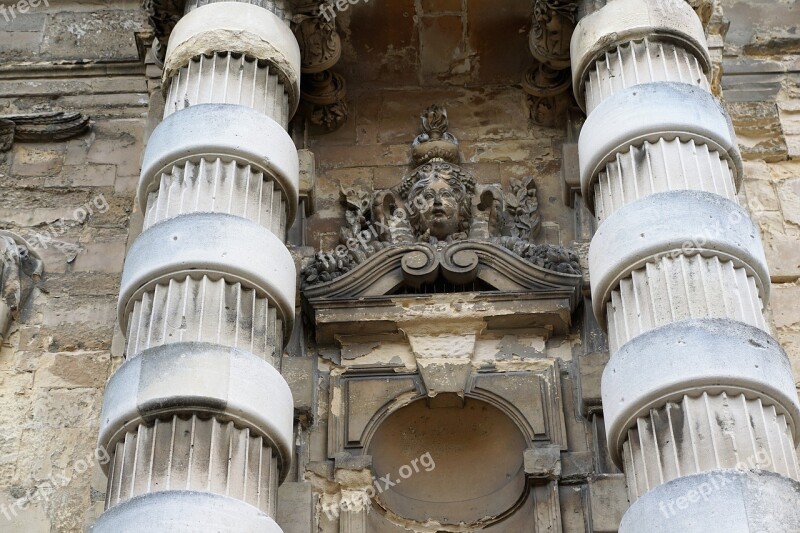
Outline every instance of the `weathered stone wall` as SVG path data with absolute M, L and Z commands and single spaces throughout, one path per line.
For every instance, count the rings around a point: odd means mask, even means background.
M 773 283 L 771 303 L 773 322 L 778 339 L 789 354 L 793 364 L 796 382 L 800 388 L 800 246 L 800 40 L 797 33 L 800 28 L 800 8 L 795 2 L 758 0 L 723 0 L 723 8 L 730 25 L 726 38 L 723 65 L 723 90 L 728 109 L 732 117 L 745 162 L 745 177 L 742 198 L 760 227 Z
M 135 33 L 149 28 L 137 1 L 68 3 L 54 1 L 0 19 L 0 116 L 58 110 L 89 115 L 94 123 L 90 132 L 70 140 L 38 143 L 15 142 L 10 151 L 0 154 L 0 227 L 21 234 L 45 260 L 45 275 L 0 349 L 0 531 L 82 531 L 102 511 L 106 479 L 97 465 L 105 454 L 94 454 L 103 386 L 122 353 L 111 346 L 122 339 L 115 333 L 116 301 L 142 151 L 148 93 Z

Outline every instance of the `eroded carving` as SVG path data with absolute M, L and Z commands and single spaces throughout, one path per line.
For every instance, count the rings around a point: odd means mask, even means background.
M 318 7 L 313 4 L 300 9 L 299 13 L 293 18 L 295 35 L 301 50 L 301 65 L 302 71 L 301 90 L 302 112 L 314 133 L 327 133 L 337 130 L 346 122 L 348 111 L 346 100 L 346 80 L 340 75 L 330 70 L 339 61 L 342 51 L 341 39 L 336 29 L 336 18 L 326 19 L 319 11 Z
M 523 88 L 528 94 L 527 99 L 530 119 L 536 124 L 548 127 L 554 127 L 564 124 L 571 108 L 576 107 L 571 93 L 571 76 L 569 70 L 555 70 L 542 62 L 528 70 L 523 80 Z
M 323 132 L 331 132 L 336 130 L 346 122 L 348 111 L 346 100 L 346 81 L 342 76 L 329 70 L 316 73 L 303 75 L 301 83 L 301 104 L 304 115 L 312 125 Z
M 335 19 L 327 22 L 323 17 L 301 14 L 294 18 L 295 25 L 294 32 L 301 50 L 301 66 L 303 74 L 312 73 L 318 73 L 333 67 L 341 57 L 341 40 L 335 28 Z
M 79 113 L 51 112 L 35 113 L 0 116 L 0 152 L 9 150 L 14 141 L 33 142 L 50 142 L 70 139 L 86 132 L 90 126 L 90 117 Z
M 570 68 L 570 42 L 576 23 L 577 5 L 574 0 L 535 0 L 533 9 L 532 26 L 529 36 L 529 43 L 530 49 L 535 58 L 554 69 L 560 70 Z
M 184 14 L 186 0 L 143 0 L 142 6 L 148 14 L 151 22 L 154 28 L 156 37 L 160 43 L 161 60 L 163 58 L 163 54 L 166 50 L 170 34 L 177 23 Z
M 18 318 L 20 309 L 24 304 L 30 294 L 32 287 L 32 282 L 38 282 L 43 272 L 44 264 L 38 253 L 29 246 L 22 238 L 11 232 L 0 230 L 0 342 L 4 341 L 12 321 Z
M 564 123 L 568 111 L 572 104 L 570 71 L 570 42 L 576 23 L 577 3 L 573 0 L 534 0 L 532 24 L 529 34 L 529 48 L 536 61 L 535 65 L 526 72 L 523 81 L 523 87 L 528 94 L 527 101 L 530 119 L 535 124 L 547 127 L 559 126 Z
M 460 156 L 456 138 L 448 132 L 447 113 L 442 107 L 432 106 L 421 115 L 423 133 L 412 143 L 412 161 L 417 165 L 394 188 L 372 191 L 359 188 L 342 189 L 342 199 L 346 206 L 346 226 L 342 228 L 339 247 L 333 252 L 319 252 L 302 274 L 304 286 L 311 286 L 332 282 L 370 260 L 374 269 L 376 254 L 387 265 L 397 261 L 406 283 L 416 288 L 442 277 L 451 283 L 462 285 L 479 279 L 482 266 L 492 263 L 494 270 L 510 264 L 505 275 L 523 278 L 532 266 L 572 276 L 580 275 L 579 259 L 574 252 L 560 246 L 541 244 L 535 241 L 541 225 L 535 182 L 532 177 L 514 181 L 510 191 L 504 192 L 500 186 L 479 184 L 473 175 L 458 164 Z

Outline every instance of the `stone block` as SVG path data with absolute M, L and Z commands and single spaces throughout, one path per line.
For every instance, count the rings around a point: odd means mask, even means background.
M 554 480 L 560 478 L 562 471 L 560 445 L 549 445 L 539 447 L 531 448 L 525 451 L 524 456 L 524 467 L 526 474 L 534 478 L 541 478 Z
M 339 17 L 353 35 L 370 36 L 365 40 L 357 40 L 352 45 L 352 51 L 359 60 L 351 63 L 352 78 L 365 81 L 378 80 L 387 86 L 399 87 L 417 84 L 418 61 L 416 44 L 417 38 L 415 0 L 395 0 L 391 2 L 360 2 Z
M 462 8 L 461 0 L 422 0 L 422 9 L 425 14 L 447 12 L 459 12 Z
M 306 216 L 311 216 L 315 211 L 316 168 L 315 156 L 313 152 L 302 148 L 298 153 L 300 164 L 300 182 L 299 189 L 301 202 L 304 202 L 305 212 Z
M 771 304 L 772 313 L 775 327 L 780 328 L 791 328 L 800 330 L 800 304 L 800 286 L 786 284 L 788 285 L 773 285 L 772 289 Z
M 459 15 L 446 15 L 434 17 L 423 17 L 419 23 L 420 41 L 420 56 L 421 71 L 424 79 L 431 81 L 437 80 L 439 76 L 457 73 L 464 74 L 469 71 L 469 57 L 460 57 L 464 48 L 462 39 L 463 29 L 463 18 Z M 465 62 L 459 65 L 460 60 Z M 458 71 L 460 65 L 462 70 Z
M 82 246 L 82 251 L 77 255 L 73 265 L 74 272 L 94 272 L 117 273 L 122 271 L 122 266 L 124 261 L 126 248 L 126 240 L 124 236 L 119 236 L 114 241 L 100 242 L 93 242 Z
M 26 423 L 26 427 L 35 432 L 48 429 L 82 429 L 84 433 L 91 433 L 97 429 L 102 399 L 102 391 L 92 388 L 66 389 L 50 389 L 43 388 L 35 390 L 32 400 L 33 408 Z
M 0 520 L 0 532 L 7 533 L 23 532 L 28 533 L 51 533 L 51 524 L 44 501 L 31 502 L 27 495 L 26 490 L 19 487 L 10 487 L 0 492 L 0 512 L 3 516 Z
M 780 207 L 785 221 L 800 227 L 800 175 L 799 177 L 785 180 L 777 184 L 778 196 L 780 203 Z
M 52 176 L 58 174 L 62 169 L 65 150 L 65 145 L 51 145 L 43 146 L 19 143 L 15 143 L 13 147 L 13 158 L 12 173 L 21 176 Z
M 761 159 L 771 163 L 788 159 L 788 149 L 784 138 L 777 107 L 774 102 L 729 102 L 727 106 L 736 132 L 742 155 L 745 160 Z
M 46 29 L 41 51 L 42 58 L 61 59 L 122 59 L 137 60 L 139 55 L 134 32 L 144 30 L 147 26 L 145 11 L 121 10 L 99 10 L 89 12 L 74 12 L 66 11 L 55 14 L 51 17 Z
M 786 224 L 781 213 L 766 212 L 755 218 L 761 231 L 763 245 L 769 266 L 772 283 L 784 283 L 793 281 L 800 278 L 800 247 L 797 242 L 800 238 L 800 227 Z
M 528 2 L 498 2 L 494 0 L 471 0 L 465 4 L 467 8 L 468 38 L 468 48 L 472 54 L 463 63 L 464 68 L 470 68 L 470 80 L 479 83 L 518 84 L 522 74 L 532 61 L 528 45 L 528 30 L 532 5 Z M 527 118 L 522 107 L 522 98 L 517 102 L 518 118 Z
M 277 522 L 284 533 L 309 533 L 314 529 L 313 516 L 314 503 L 311 483 L 303 482 L 287 482 L 279 487 L 278 495 Z
M 95 137 L 87 153 L 87 159 L 88 163 L 115 165 L 117 169 L 117 176 L 138 176 L 140 169 L 143 148 L 144 120 L 113 120 L 111 121 L 98 121 L 94 128 Z
M 762 211 L 777 211 L 781 209 L 773 183 L 764 180 L 754 179 L 745 179 L 743 185 L 746 193 L 748 209 L 753 217 L 757 217 Z
M 561 473 L 560 480 L 587 479 L 593 471 L 593 461 L 592 452 L 570 452 L 561 454 Z
M 581 412 L 585 417 L 593 411 L 602 409 L 601 384 L 602 375 L 609 358 L 608 352 L 592 352 L 579 357 L 578 364 L 580 389 L 579 390 L 581 405 Z
M 68 352 L 64 353 L 49 353 L 43 354 L 35 374 L 34 387 L 41 388 L 59 387 L 70 388 L 91 387 L 102 388 L 107 380 L 109 372 L 109 354 L 105 352 Z
M 52 186 L 96 187 L 109 187 L 114 185 L 116 178 L 116 167 L 113 165 L 89 165 L 64 166 L 57 180 L 48 180 L 46 184 Z
M 16 31 L 12 32 L 0 32 L 0 59 L 4 62 L 8 62 L 17 60 L 21 57 L 33 57 L 38 54 L 42 39 L 42 33 L 31 31 Z
M 294 401 L 294 405 L 295 411 L 306 412 L 312 412 L 314 403 L 314 392 L 316 388 L 316 381 L 314 369 L 314 358 L 310 357 L 284 357 L 282 361 L 281 372 L 289 385 Z
M 629 504 L 627 497 L 627 485 L 623 474 L 605 475 L 590 480 L 589 487 L 592 522 L 591 526 L 594 533 L 615 533 Z

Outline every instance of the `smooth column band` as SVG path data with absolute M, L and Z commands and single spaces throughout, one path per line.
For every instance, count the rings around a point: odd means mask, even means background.
M 774 405 L 778 414 L 784 414 L 797 444 L 800 427 L 800 409 L 788 357 L 775 339 L 760 329 L 737 321 L 725 319 L 692 319 L 677 322 L 651 330 L 631 340 L 612 356 L 603 373 L 602 382 L 603 409 L 610 452 L 615 462 L 622 466 L 621 451 L 629 429 L 635 426 L 638 417 L 646 417 L 651 409 L 658 409 L 670 402 L 678 402 L 685 396 L 696 397 L 702 394 L 743 394 L 748 398 L 759 398 L 767 405 Z
M 248 164 L 273 179 L 284 194 L 287 212 L 287 228 L 294 220 L 299 197 L 299 158 L 297 150 L 291 138 L 279 124 L 270 118 L 248 107 L 230 104 L 198 104 L 181 110 L 167 117 L 151 134 L 145 152 L 137 191 L 139 206 L 142 211 L 146 210 L 148 194 L 159 187 L 161 174 L 170 171 L 172 166 L 187 162 L 212 161 L 217 158 L 227 161 L 234 161 L 242 165 Z
M 118 318 L 123 330 L 127 329 L 128 317 L 135 303 L 143 293 L 154 289 L 156 285 L 190 277 L 197 279 L 206 276 L 214 280 L 223 279 L 229 283 L 242 283 L 243 287 L 255 290 L 260 297 L 268 298 L 277 309 L 284 326 L 284 337 L 289 338 L 294 320 L 296 271 L 294 260 L 285 245 L 272 233 L 254 222 L 232 215 L 216 213 L 192 213 L 177 216 L 155 224 L 139 236 L 129 250 L 123 270 L 118 305 Z
M 100 421 L 99 446 L 109 450 L 129 432 L 160 418 L 198 414 L 231 421 L 266 439 L 275 451 L 282 480 L 287 475 L 292 456 L 293 415 L 294 407 L 291 391 L 281 374 L 267 362 L 245 351 L 213 344 L 188 342 L 163 345 L 148 349 L 125 362 L 113 376 L 106 387 Z

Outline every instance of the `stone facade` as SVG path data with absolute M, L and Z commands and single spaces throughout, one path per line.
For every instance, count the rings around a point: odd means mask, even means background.
M 739 509 L 788 514 L 799 475 L 792 421 L 800 375 L 800 77 L 796 5 L 762 0 L 667 1 L 635 0 L 592 1 L 403 0 L 332 5 L 335 23 L 317 16 L 315 4 L 285 0 L 76 2 L 51 0 L 0 12 L 0 175 L 0 531 L 135 531 L 139 529 L 313 532 L 566 531 L 649 531 L 704 530 L 695 517 L 715 514 L 715 498 Z M 645 319 L 626 308 L 624 284 L 644 283 L 648 274 L 625 236 L 650 213 L 663 211 L 675 218 L 641 226 L 652 242 L 686 241 L 671 219 L 697 228 L 717 212 L 724 234 L 706 238 L 704 252 L 661 259 L 683 264 L 676 275 L 718 273 Z M 664 138 L 666 184 L 633 192 L 614 189 L 603 143 L 634 134 L 610 130 L 614 112 L 632 106 L 630 127 L 652 137 L 667 113 L 675 124 L 692 101 L 692 148 Z M 669 69 L 625 93 L 626 54 L 652 53 L 635 17 L 612 16 L 615 7 L 629 13 L 656 4 L 665 5 L 666 46 L 692 79 Z M 726 422 L 669 447 L 656 428 L 678 413 Z M 721 390 L 718 364 L 686 357 L 668 330 L 679 312 L 680 339 L 731 355 Z M 668 175 L 684 157 L 724 163 L 672 187 Z M 684 507 L 681 497 L 717 480 L 725 489 Z M 610 91 L 585 85 L 582 68 L 609 75 Z M 694 393 L 655 400 L 651 391 L 692 383 Z M 749 454 L 740 417 L 760 415 Z M 738 261 L 742 275 L 710 265 L 723 254 Z M 693 452 L 696 463 L 654 462 L 653 457 Z M 658 434 L 650 441 L 628 422 L 631 417 Z M 688 80 L 696 87 L 666 90 L 658 83 Z M 650 379 L 635 361 L 651 352 Z M 794 378 L 789 377 L 773 335 L 788 355 Z M 617 157 L 621 176 L 636 147 Z M 604 170 L 583 169 L 596 151 Z M 616 406 L 614 390 L 638 406 Z M 704 445 L 720 436 L 734 447 Z M 601 38 L 616 23 L 616 42 Z M 729 115 L 737 136 L 720 125 Z

